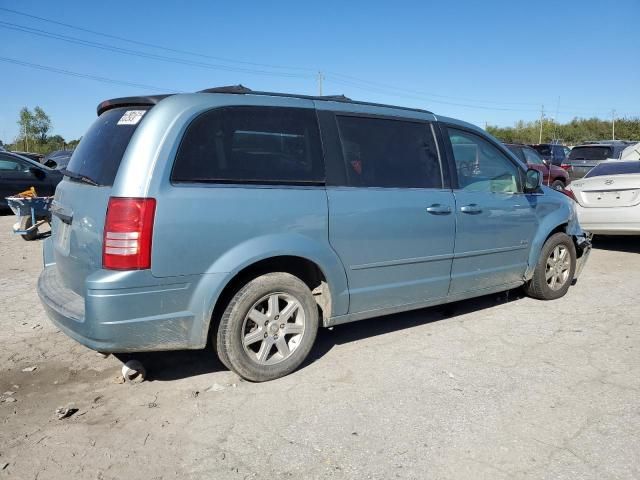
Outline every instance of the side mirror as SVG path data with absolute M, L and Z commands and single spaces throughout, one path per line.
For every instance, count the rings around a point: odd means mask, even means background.
M 537 192 L 541 185 L 542 181 L 542 177 L 539 171 L 531 168 L 526 171 L 525 180 L 525 184 L 524 189 L 525 193 L 530 193 Z
M 38 168 L 34 167 L 29 167 L 28 171 L 36 178 L 39 180 L 42 180 L 45 176 L 45 172 L 42 170 Z

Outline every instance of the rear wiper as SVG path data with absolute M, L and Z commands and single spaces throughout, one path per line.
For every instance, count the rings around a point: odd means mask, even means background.
M 100 184 L 94 180 L 89 177 L 73 172 L 70 171 L 66 169 L 61 169 L 60 172 L 64 175 L 76 180 L 95 186 L 100 186 Z

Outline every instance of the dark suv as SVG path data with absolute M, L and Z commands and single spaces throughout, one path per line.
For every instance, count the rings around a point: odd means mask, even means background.
M 568 173 L 562 168 L 550 163 L 546 160 L 535 150 L 529 146 L 522 144 L 504 144 L 510 151 L 515 154 L 517 158 L 528 165 L 528 167 L 538 170 L 543 175 L 543 183 L 557 190 L 562 190 L 571 182 Z
M 549 162 L 554 165 L 559 166 L 564 163 L 567 156 L 564 146 L 559 144 L 544 143 L 542 144 L 534 144 L 529 146 L 537 151 L 542 157 L 545 161 Z

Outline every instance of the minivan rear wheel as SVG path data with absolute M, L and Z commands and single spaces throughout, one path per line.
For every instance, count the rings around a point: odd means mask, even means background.
M 251 381 L 260 382 L 275 379 L 286 375 L 298 368 L 308 355 L 315 341 L 319 322 L 317 305 L 308 286 L 298 278 L 286 272 L 275 272 L 263 275 L 250 281 L 235 294 L 225 310 L 220 321 L 216 338 L 218 354 L 222 362 L 242 377 Z
M 564 190 L 565 186 L 564 182 L 563 182 L 560 180 L 556 180 L 552 183 L 551 187 L 556 190 L 560 191 Z
M 576 265 L 576 250 L 573 241 L 567 234 L 561 232 L 555 234 L 548 238 L 543 247 L 532 278 L 525 286 L 526 293 L 531 297 L 543 300 L 550 300 L 560 298 L 566 294 L 574 277 Z

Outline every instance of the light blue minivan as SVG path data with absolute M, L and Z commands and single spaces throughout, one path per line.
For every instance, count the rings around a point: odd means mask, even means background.
M 38 281 L 38 293 L 51 319 L 61 330 L 88 347 L 105 353 L 205 348 L 210 340 L 223 364 L 252 382 L 274 379 L 294 371 L 311 351 L 318 328 L 460 300 L 523 286 L 529 295 L 546 300 L 564 296 L 590 254 L 590 239 L 579 226 L 573 201 L 563 194 L 540 185 L 539 173 L 524 166 L 501 143 L 475 126 L 421 110 L 353 101 L 345 97 L 319 97 L 257 92 L 238 86 L 211 89 L 196 93 L 112 99 L 98 105 L 98 117 L 76 149 L 54 197 L 52 235 L 44 244 L 44 269 Z

